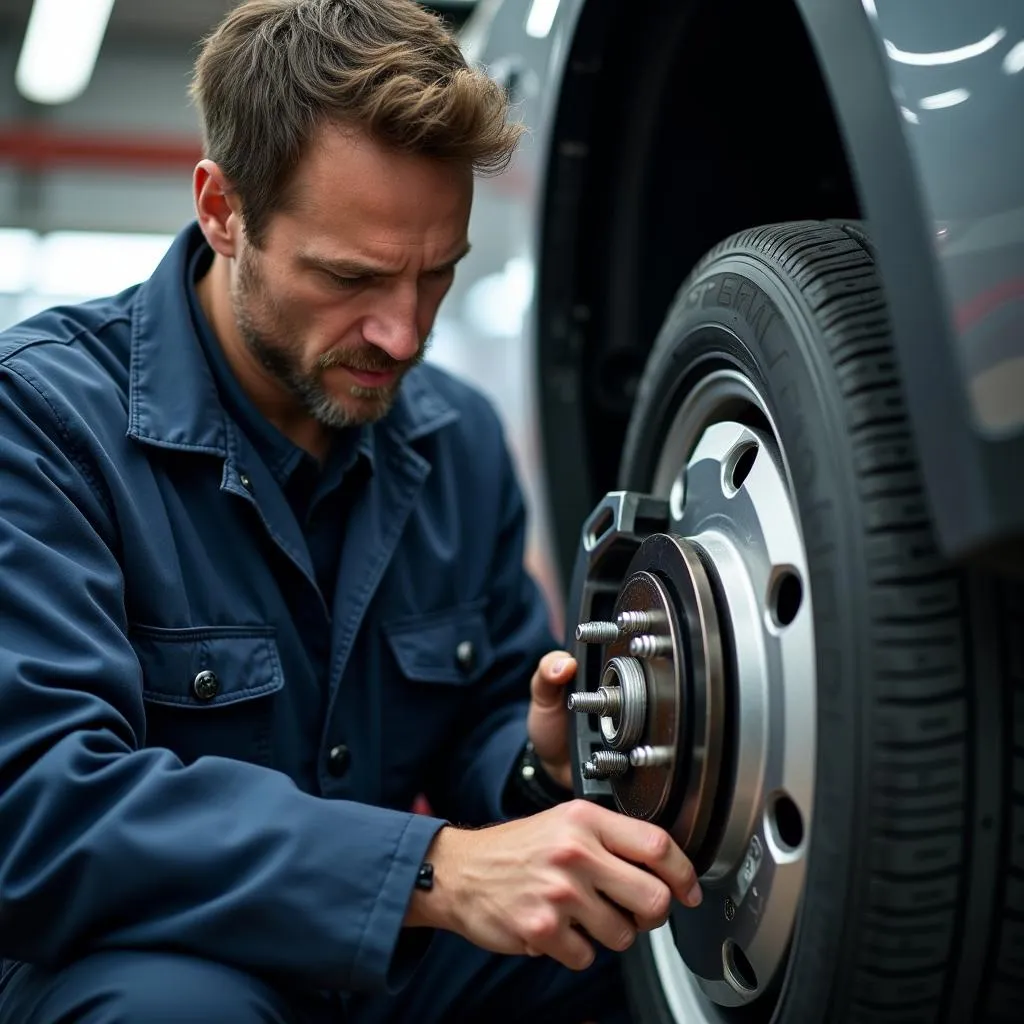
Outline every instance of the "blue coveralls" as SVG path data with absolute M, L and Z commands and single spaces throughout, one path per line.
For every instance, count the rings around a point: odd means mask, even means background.
M 0 335 L 0 957 L 8 958 L 0 988 L 0 1024 L 215 1022 L 436 1021 L 579 1020 L 609 1008 L 618 983 L 606 960 L 579 976 L 547 960 L 492 957 L 452 935 L 400 928 L 417 869 L 442 822 L 480 824 L 502 819 L 505 782 L 524 741 L 528 678 L 541 655 L 554 647 L 543 601 L 522 566 L 525 512 L 499 424 L 489 405 L 470 388 L 426 364 L 409 373 L 393 411 L 378 424 L 348 431 L 322 471 L 256 413 L 228 370 L 194 297 L 193 276 L 210 254 L 196 225 L 184 230 L 149 281 L 114 298 L 47 312 Z M 409 812 L 422 790 L 438 817 Z

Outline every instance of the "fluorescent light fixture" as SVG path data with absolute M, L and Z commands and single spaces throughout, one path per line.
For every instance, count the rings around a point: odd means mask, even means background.
M 0 229 L 0 293 L 10 293 L 19 294 L 30 288 L 34 275 L 38 238 L 34 232 L 22 229 Z
M 1006 74 L 1014 74 L 1024 71 L 1024 40 L 1014 45 L 1004 58 L 1003 67 Z
M 935 66 L 948 65 L 983 55 L 996 47 L 1005 37 L 1008 31 L 1004 28 L 997 28 L 982 40 L 950 50 L 933 52 L 913 52 L 901 50 L 889 40 L 885 40 L 885 47 L 888 54 L 894 61 L 911 66 Z
M 533 0 L 527 17 L 525 29 L 527 34 L 534 38 L 546 38 L 550 32 L 561 0 Z
M 924 97 L 920 101 L 919 106 L 924 110 L 938 110 L 956 106 L 966 101 L 970 95 L 969 90 L 962 88 L 957 88 L 946 92 Z
M 71 231 L 49 233 L 41 238 L 37 257 L 38 261 L 34 284 L 36 290 L 44 295 L 75 296 L 83 297 L 113 294 L 148 277 L 159 263 L 173 240 L 173 236 L 154 234 L 131 234 Z
M 15 76 L 17 88 L 29 100 L 43 104 L 66 103 L 80 95 L 89 83 L 109 19 L 114 0 L 34 0 Z

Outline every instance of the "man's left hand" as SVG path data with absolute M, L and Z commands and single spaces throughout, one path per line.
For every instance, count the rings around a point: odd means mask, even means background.
M 566 686 L 574 680 L 577 666 L 574 658 L 565 651 L 553 651 L 542 658 L 531 680 L 531 700 L 527 722 L 528 734 L 543 768 L 557 782 L 569 790 L 573 785 L 569 751 L 569 713 L 566 707 L 567 695 Z

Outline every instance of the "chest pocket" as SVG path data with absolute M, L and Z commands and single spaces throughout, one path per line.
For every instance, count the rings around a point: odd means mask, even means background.
M 283 687 L 284 679 L 273 627 L 215 627 L 179 629 L 136 626 L 129 633 L 142 669 L 147 722 L 146 746 L 169 748 L 187 764 L 204 755 L 222 756 L 269 766 L 272 762 L 272 732 L 275 697 Z
M 496 663 L 482 602 L 387 623 L 383 627 L 387 650 L 394 662 L 384 674 L 386 681 L 383 725 L 386 735 L 383 750 L 387 785 L 406 790 L 423 784 L 424 774 L 444 760 L 445 753 L 458 738 L 461 721 Z

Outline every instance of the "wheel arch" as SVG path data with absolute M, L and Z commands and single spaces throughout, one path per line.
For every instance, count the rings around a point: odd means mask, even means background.
M 591 2 L 582 4 L 566 59 L 552 125 L 540 235 L 535 365 L 552 536 L 563 586 L 569 579 L 581 521 L 604 493 L 616 485 L 620 453 L 639 375 L 673 294 L 700 257 L 718 241 L 748 226 L 787 220 L 863 217 L 875 224 L 880 262 L 899 338 L 933 338 L 927 354 L 929 374 L 939 373 L 947 410 L 963 399 L 954 363 L 937 367 L 935 340 L 948 332 L 920 198 L 878 47 L 861 4 L 820 0 L 783 0 L 779 4 L 664 0 L 641 6 Z

